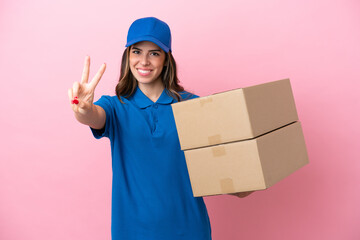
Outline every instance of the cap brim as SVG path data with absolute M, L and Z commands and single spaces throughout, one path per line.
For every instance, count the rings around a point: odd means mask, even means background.
M 136 43 L 143 41 L 149 41 L 155 43 L 157 45 L 163 50 L 167 53 L 170 49 L 161 42 L 155 38 L 151 36 L 143 36 L 140 38 L 133 39 L 133 40 L 128 42 L 125 46 L 126 47 L 130 46 Z

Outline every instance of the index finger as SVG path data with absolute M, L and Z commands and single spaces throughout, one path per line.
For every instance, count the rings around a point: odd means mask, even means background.
M 86 56 L 85 59 L 83 71 L 82 76 L 81 83 L 86 83 L 88 82 L 89 74 L 90 61 L 90 57 L 88 56 Z

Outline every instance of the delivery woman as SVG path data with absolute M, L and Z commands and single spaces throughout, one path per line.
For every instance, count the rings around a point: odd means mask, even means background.
M 116 87 L 116 96 L 103 95 L 98 101 L 93 103 L 95 89 L 107 67 L 103 64 L 91 82 L 88 83 L 90 58 L 86 57 L 81 83 L 76 81 L 68 92 L 71 106 L 78 121 L 89 126 L 95 138 L 106 137 L 110 139 L 111 147 L 113 176 L 112 183 L 111 234 L 113 240 L 211 240 L 211 228 L 207 210 L 202 197 L 193 196 L 184 156 L 181 150 L 171 106 L 172 103 L 198 97 L 184 90 L 177 77 L 176 64 L 171 52 L 171 34 L 170 29 L 166 23 L 154 17 L 140 18 L 132 23 L 128 32 L 126 48 L 123 54 L 119 81 Z

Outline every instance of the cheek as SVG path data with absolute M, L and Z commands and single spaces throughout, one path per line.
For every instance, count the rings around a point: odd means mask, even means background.
M 139 62 L 140 58 L 138 55 L 134 54 L 130 54 L 129 57 L 129 63 L 130 65 L 134 65 Z
M 157 70 L 158 74 L 162 74 L 161 73 L 163 69 L 163 65 L 160 63 L 161 64 L 157 65 Z
M 137 75 L 137 71 L 134 67 L 130 67 L 130 71 L 134 77 L 135 76 Z
M 135 70 L 135 67 L 137 63 L 136 59 L 132 58 L 130 59 L 129 60 L 129 64 L 130 68 L 132 71 Z
M 130 67 L 134 67 L 133 66 L 136 62 L 136 60 L 135 59 L 130 57 L 129 60 Z
M 164 59 L 160 59 L 162 60 L 158 60 L 156 64 L 158 66 L 156 67 L 162 68 L 163 67 L 165 62 Z

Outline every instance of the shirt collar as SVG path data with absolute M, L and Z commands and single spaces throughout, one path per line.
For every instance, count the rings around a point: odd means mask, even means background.
M 132 98 L 135 102 L 137 106 L 141 108 L 145 108 L 150 106 L 154 104 L 154 102 L 145 95 L 138 86 L 137 87 L 132 97 Z M 167 93 L 167 89 L 165 87 L 162 93 L 156 102 L 156 103 L 161 104 L 169 104 L 173 102 L 175 100 Z

